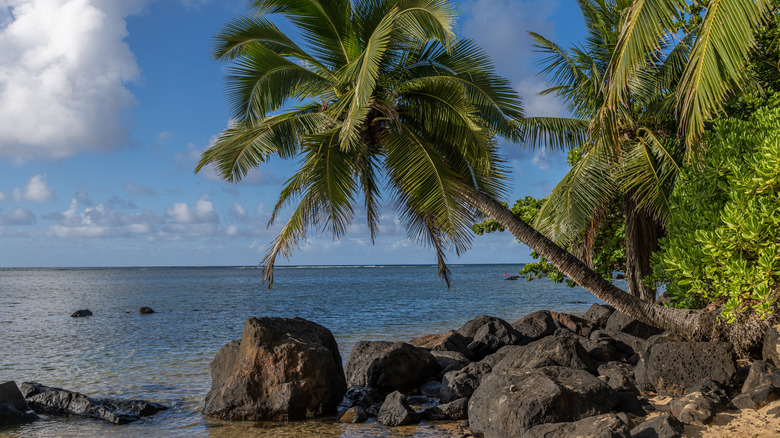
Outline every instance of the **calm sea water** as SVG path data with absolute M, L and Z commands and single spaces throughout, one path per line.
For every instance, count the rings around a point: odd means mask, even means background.
M 437 278 L 435 266 L 277 267 L 275 288 L 269 291 L 260 283 L 261 270 L 249 267 L 0 269 L 0 381 L 34 381 L 98 396 L 104 395 L 148 399 L 174 406 L 171 410 L 127 426 L 116 426 L 78 418 L 53 418 L 4 432 L 0 436 L 47 437 L 157 436 L 216 437 L 250 436 L 331 437 L 448 436 L 447 430 L 427 424 L 390 430 L 376 423 L 364 425 L 335 425 L 329 420 L 289 424 L 265 423 L 228 423 L 205 418 L 199 414 L 210 386 L 209 363 L 223 343 L 239 338 L 244 321 L 251 316 L 303 317 L 330 328 L 338 342 L 344 362 L 357 340 L 407 340 L 419 335 L 456 329 L 478 315 L 487 314 L 513 321 L 530 312 L 543 309 L 582 314 L 596 299 L 584 290 L 546 281 L 504 281 L 504 273 L 517 273 L 522 265 L 452 265 L 453 283 L 450 289 Z M 87 318 L 70 318 L 72 311 L 89 308 L 95 315 Z M 148 315 L 138 314 L 140 306 L 150 306 L 159 313 Z

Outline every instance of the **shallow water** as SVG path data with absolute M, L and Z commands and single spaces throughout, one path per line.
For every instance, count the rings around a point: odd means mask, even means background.
M 251 316 L 299 316 L 322 324 L 333 332 L 345 362 L 353 343 L 359 340 L 407 340 L 415 336 L 455 329 L 474 317 L 485 313 L 512 321 L 532 311 L 546 309 L 581 314 L 597 299 L 582 289 L 545 281 L 504 281 L 504 273 L 517 273 L 522 265 L 452 265 L 453 283 L 450 289 L 436 277 L 435 266 L 305 267 L 277 267 L 275 287 L 270 292 L 262 285 L 258 268 L 236 267 L 30 269 L 0 269 L 0 377 L 0 381 L 34 381 L 97 396 L 106 395 L 154 400 L 174 407 L 170 410 L 131 425 L 115 426 L 78 418 L 56 418 L 1 432 L 0 436 L 46 437 L 135 436 L 297 437 L 308 436 L 335 437 L 444 437 L 456 432 L 429 424 L 391 430 L 376 423 L 361 425 L 338 425 L 328 419 L 298 423 L 230 423 L 206 419 L 199 414 L 210 385 L 209 362 L 224 343 L 239 338 L 244 321 Z M 89 308 L 95 316 L 71 319 L 72 311 Z M 138 314 L 140 306 L 150 306 L 159 313 L 148 315 Z

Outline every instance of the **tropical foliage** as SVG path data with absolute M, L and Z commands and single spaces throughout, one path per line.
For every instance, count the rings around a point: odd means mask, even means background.
M 687 167 L 682 173 L 671 200 L 673 213 L 668 228 L 669 236 L 661 241 L 662 252 L 656 254 L 655 279 L 666 283 L 668 292 L 679 307 L 700 308 L 712 303 L 725 306 L 722 315 L 727 322 L 733 322 L 738 314 L 745 311 L 754 311 L 762 318 L 771 313 L 780 286 L 780 110 L 763 108 L 745 121 L 734 119 L 720 120 L 707 136 L 707 148 L 701 168 Z
M 210 164 L 228 181 L 238 181 L 250 170 L 274 156 L 300 159 L 300 166 L 282 190 L 271 219 L 273 223 L 285 206 L 292 206 L 292 214 L 262 261 L 269 288 L 273 283 L 273 268 L 279 253 L 287 258 L 312 228 L 321 228 L 340 238 L 352 223 L 358 207 L 364 209 L 372 239 L 377 231 L 384 196 L 391 196 L 411 239 L 432 246 L 437 252 L 440 275 L 447 279 L 445 251 L 460 253 L 468 248 L 477 211 L 462 197 L 465 192 L 476 190 L 489 196 L 499 196 L 504 191 L 506 174 L 493 140 L 500 137 L 516 142 L 520 137 L 518 122 L 523 116 L 521 102 L 508 81 L 496 75 L 489 57 L 471 41 L 453 35 L 454 7 L 447 0 L 334 0 L 325 2 L 292 0 L 255 0 L 252 4 L 253 15 L 235 19 L 217 36 L 214 57 L 230 63 L 226 91 L 233 111 L 233 123 L 203 155 L 197 169 Z M 275 19 L 288 19 L 299 33 L 296 38 L 286 35 L 274 23 Z

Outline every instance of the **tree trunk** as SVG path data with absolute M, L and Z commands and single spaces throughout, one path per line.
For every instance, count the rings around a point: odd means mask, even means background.
M 653 252 L 659 249 L 658 241 L 661 235 L 661 231 L 655 220 L 637 207 L 636 201 L 627 195 L 624 200 L 625 232 L 626 264 L 626 280 L 628 284 L 628 292 L 632 295 L 649 302 L 656 302 L 656 291 L 642 283 L 642 279 L 652 273 L 650 258 Z
M 617 310 L 643 322 L 662 329 L 671 331 L 693 340 L 707 339 L 710 335 L 715 321 L 712 313 L 696 310 L 670 308 L 642 300 L 618 288 L 591 269 L 580 260 L 557 245 L 516 216 L 508 209 L 491 197 L 477 190 L 467 190 L 462 193 L 464 200 L 501 224 L 519 240 L 548 260 L 568 277 L 597 297 L 611 305 Z

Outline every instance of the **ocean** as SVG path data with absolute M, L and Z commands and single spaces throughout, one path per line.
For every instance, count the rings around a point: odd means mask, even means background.
M 245 320 L 253 316 L 301 317 L 321 324 L 333 332 L 345 363 L 353 344 L 360 340 L 408 340 L 419 335 L 446 332 L 484 313 L 512 322 L 530 312 L 544 309 L 581 315 L 593 302 L 601 302 L 583 289 L 545 280 L 505 281 L 505 274 L 516 275 L 523 265 L 452 265 L 452 284 L 450 288 L 437 277 L 435 265 L 413 266 L 308 266 L 276 268 L 274 289 L 268 291 L 261 281 L 261 269 L 250 267 L 0 268 L 0 381 L 34 381 L 96 396 L 138 398 L 168 404 L 172 409 L 130 425 L 116 426 L 89 419 L 56 417 L 1 432 L 1 437 L 239 437 L 243 436 L 262 437 L 445 437 L 451 433 L 432 424 L 390 429 L 375 422 L 363 425 L 340 425 L 328 419 L 296 423 L 231 423 L 206 418 L 199 414 L 210 386 L 209 364 L 220 346 L 239 337 Z M 95 315 L 85 318 L 70 318 L 70 314 L 79 309 L 90 309 Z M 141 306 L 152 307 L 157 313 L 146 315 L 138 314 Z

